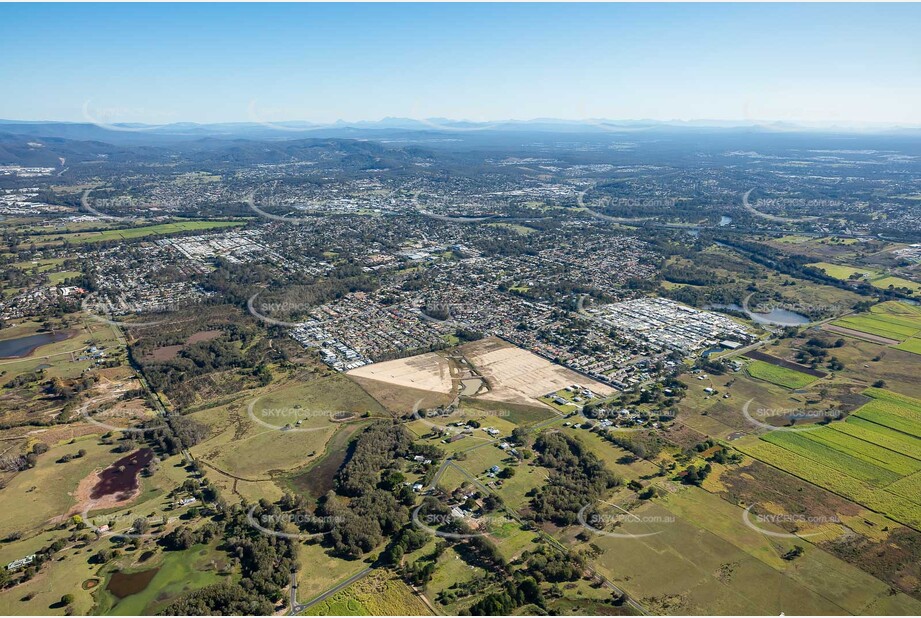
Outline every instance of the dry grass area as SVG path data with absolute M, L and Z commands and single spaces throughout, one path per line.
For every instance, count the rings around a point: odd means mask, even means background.
M 349 371 L 347 375 L 387 408 L 395 413 L 407 413 L 417 402 L 422 408 L 446 404 L 453 400 L 464 380 L 479 382 L 479 377 L 469 371 L 470 366 L 485 379 L 489 387 L 476 396 L 464 395 L 471 399 L 546 408 L 537 398 L 572 384 L 585 386 L 604 396 L 612 393 L 614 389 L 497 338 L 487 338 L 458 348 L 469 367 L 455 354 L 449 358 L 439 353 L 428 353 L 402 359 L 372 364 Z
M 439 353 L 426 353 L 417 356 L 371 364 L 347 372 L 348 377 L 358 384 L 388 410 L 397 414 L 407 413 L 418 403 L 423 407 L 428 407 L 447 404 L 454 399 L 455 388 L 450 361 Z
M 429 408 L 449 404 L 454 398 L 453 394 L 417 389 L 388 383 L 384 381 L 371 379 L 350 375 L 349 377 L 388 411 L 397 415 L 401 415 L 411 412 L 416 405 L 421 408 Z
M 477 397 L 482 399 L 535 405 L 534 399 L 572 384 L 579 384 L 589 388 L 597 394 L 606 395 L 612 393 L 613 389 L 564 367 L 555 364 L 528 351 L 496 338 L 489 338 L 465 345 L 460 348 L 466 359 L 484 376 L 490 387 L 489 391 Z
M 448 394 L 452 392 L 452 378 L 447 359 L 436 353 L 427 353 L 411 357 L 366 365 L 347 372 L 349 376 L 376 380 L 399 386 Z

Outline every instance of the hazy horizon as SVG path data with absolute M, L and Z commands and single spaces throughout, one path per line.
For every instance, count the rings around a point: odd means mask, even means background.
M 508 119 L 631 119 L 667 122 L 711 121 L 843 125 L 921 125 L 921 87 L 909 76 L 921 74 L 921 8 L 917 5 L 688 4 L 336 5 L 95 5 L 0 5 L 0 51 L 15 61 L 0 66 L 0 79 L 12 86 L 0 103 L 0 118 L 15 120 L 154 124 L 252 122 L 372 122 L 388 118 L 452 118 L 496 123 Z

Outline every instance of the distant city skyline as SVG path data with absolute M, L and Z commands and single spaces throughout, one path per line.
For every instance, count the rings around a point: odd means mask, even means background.
M 680 121 L 709 120 L 835 124 L 921 125 L 921 6 L 901 4 L 607 4 L 343 5 L 315 4 L 49 5 L 1 4 L 0 9 L 0 80 L 5 86 L 0 108 L 0 119 L 145 124 L 304 121 L 318 123 L 376 121 L 385 118 L 445 118 L 483 122 L 545 118 Z

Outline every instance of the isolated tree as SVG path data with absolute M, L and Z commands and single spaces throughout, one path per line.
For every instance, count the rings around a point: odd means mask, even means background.
M 134 520 L 133 525 L 133 529 L 139 534 L 143 534 L 147 532 L 150 527 L 150 522 L 145 518 L 141 517 Z

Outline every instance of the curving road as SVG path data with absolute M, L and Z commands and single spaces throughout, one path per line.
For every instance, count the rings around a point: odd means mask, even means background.
M 752 188 L 743 195 L 743 206 L 752 214 L 761 218 L 775 222 L 790 223 L 799 223 L 813 221 L 819 217 L 807 217 L 791 218 L 778 216 L 760 212 L 749 203 L 749 195 L 756 189 Z

